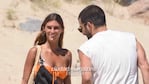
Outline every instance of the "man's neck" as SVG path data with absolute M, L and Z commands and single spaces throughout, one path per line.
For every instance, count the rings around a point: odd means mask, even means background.
M 107 30 L 106 26 L 104 25 L 105 26 L 101 26 L 99 27 L 94 29 L 92 33 L 92 36 L 99 32 L 102 32 Z

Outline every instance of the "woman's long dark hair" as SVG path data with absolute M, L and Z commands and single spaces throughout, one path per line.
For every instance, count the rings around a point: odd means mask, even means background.
M 63 21 L 60 15 L 56 13 L 52 13 L 48 15 L 43 22 L 41 26 L 41 30 L 39 34 L 38 35 L 35 40 L 34 45 L 40 45 L 44 44 L 47 40 L 47 38 L 45 32 L 43 30 L 48 22 L 51 21 L 55 20 L 56 21 L 60 24 L 61 27 L 64 31 L 64 26 Z M 63 38 L 64 32 L 62 32 L 59 38 L 58 44 L 60 48 L 62 48 L 63 42 Z

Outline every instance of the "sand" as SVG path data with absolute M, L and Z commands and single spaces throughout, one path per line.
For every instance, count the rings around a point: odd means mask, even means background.
M 23 70 L 24 64 L 28 50 L 33 46 L 33 43 L 35 38 L 38 33 L 39 32 L 30 32 L 22 31 L 17 28 L 13 28 L 8 26 L 3 26 L 3 22 L 7 23 L 7 20 L 5 20 L 4 15 L 5 17 L 5 12 L 9 6 L 11 1 L 12 3 L 12 0 L 8 0 L 7 3 L 5 0 L 1 0 L 0 3 L 0 23 L 2 23 L 0 26 L 0 52 L 1 56 L 0 57 L 0 67 L 1 65 L 0 74 L 0 84 L 20 84 L 21 79 Z M 44 12 L 44 13 L 41 11 L 38 12 L 39 14 L 35 16 L 42 20 L 43 20 L 46 15 L 51 12 L 55 12 L 60 13 L 64 20 L 65 26 L 64 45 L 64 47 L 70 49 L 72 52 L 73 57 L 72 64 L 73 69 L 76 65 L 79 66 L 79 64 L 76 64 L 78 59 L 77 50 L 81 44 L 87 40 L 87 38 L 78 32 L 77 29 L 79 25 L 78 24 L 77 17 L 79 13 L 86 5 L 82 5 L 72 4 L 63 3 L 62 7 L 56 10 L 54 10 L 54 9 L 49 12 Z M 148 45 L 149 39 L 149 26 L 147 25 L 142 24 L 138 22 L 135 22 L 131 21 L 128 19 L 117 18 L 106 14 L 107 16 L 107 27 L 110 29 L 116 30 L 125 31 L 131 32 L 135 34 L 137 39 L 142 43 L 146 52 L 148 60 L 149 60 L 149 43 Z M 79 73 L 73 72 L 72 75 L 72 84 L 81 84 L 81 78 Z M 26 16 L 32 15 L 33 18 L 34 12 L 29 9 L 24 10 L 28 12 L 25 15 L 23 11 L 22 16 L 23 17 L 19 16 L 19 19 L 20 17 L 19 21 L 14 21 L 15 23 L 23 21 Z M 142 84 L 142 80 L 140 72 L 139 73 L 139 83 Z M 18 15 L 21 15 L 21 10 L 19 14 L 18 12 Z M 30 7 L 29 5 L 28 8 Z

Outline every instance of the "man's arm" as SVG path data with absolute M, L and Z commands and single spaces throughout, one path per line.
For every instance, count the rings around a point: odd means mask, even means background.
M 144 84 L 149 84 L 149 64 L 147 60 L 145 52 L 141 44 L 137 41 L 137 49 L 138 61 L 138 65 L 141 71 L 143 79 Z
M 82 71 L 82 84 L 93 84 L 92 79 L 92 74 L 91 70 L 92 68 L 92 64 L 90 58 L 88 58 L 84 53 L 83 55 L 83 51 L 82 53 L 79 49 L 78 51 L 80 62 L 81 69 Z

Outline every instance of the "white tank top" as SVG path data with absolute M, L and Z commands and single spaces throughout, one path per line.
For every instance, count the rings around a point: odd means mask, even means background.
M 96 33 L 93 37 L 80 46 L 79 50 L 81 50 L 84 54 L 90 58 L 92 63 L 94 72 L 93 73 L 93 78 L 94 84 L 138 84 L 137 64 L 137 58 L 136 45 L 136 41 L 135 37 L 132 33 L 116 31 L 108 30 L 106 31 Z

